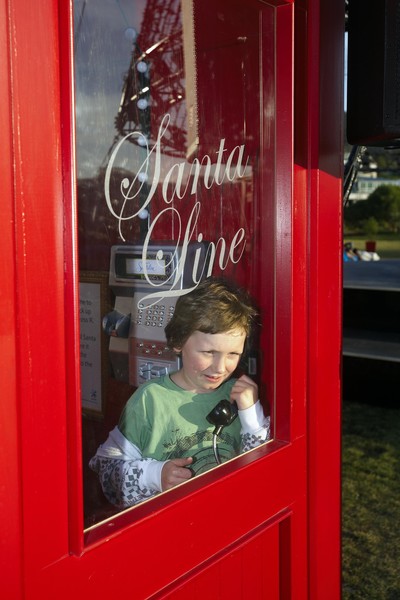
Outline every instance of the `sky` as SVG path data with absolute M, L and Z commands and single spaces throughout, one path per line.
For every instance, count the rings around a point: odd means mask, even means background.
M 94 177 L 113 143 L 116 133 L 114 119 L 118 112 L 124 79 L 130 64 L 132 49 L 132 37 L 128 34 L 133 31 L 140 32 L 146 0 L 95 0 L 75 0 L 75 84 L 78 178 Z

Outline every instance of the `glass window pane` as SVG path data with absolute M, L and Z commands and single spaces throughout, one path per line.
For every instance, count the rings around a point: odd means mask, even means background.
M 261 82 L 263 44 L 273 49 L 273 39 L 264 40 L 265 32 L 261 25 L 262 1 L 217 0 L 212 11 L 203 9 L 200 1 L 156 0 L 75 0 L 75 65 L 82 392 L 85 487 L 85 522 L 88 527 L 119 509 L 102 493 L 97 475 L 87 465 L 113 428 L 119 426 L 98 457 L 97 470 L 114 453 L 124 461 L 135 460 L 149 417 L 147 407 L 141 423 L 129 424 L 129 411 L 119 420 L 126 403 L 140 385 L 164 376 L 186 389 L 188 375 L 181 363 L 187 349 L 167 347 L 164 328 L 174 312 L 177 299 L 198 287 L 200 281 L 210 276 L 221 276 L 246 290 L 258 305 L 266 279 L 272 281 L 272 246 L 261 238 L 261 223 L 266 236 L 273 226 L 265 220 L 272 215 L 273 176 L 267 183 L 261 181 L 261 144 L 266 156 L 273 156 L 274 83 L 273 60 L 268 84 Z M 151 491 L 160 472 L 155 463 L 187 454 L 181 444 L 202 445 L 188 429 L 184 436 L 177 434 L 175 446 L 169 439 L 167 452 L 153 447 L 152 454 L 141 457 L 155 462 L 140 485 Z M 263 327 L 257 327 L 246 358 L 235 375 L 248 374 L 258 383 L 265 415 L 269 404 L 263 395 L 268 372 L 260 373 L 260 347 L 266 344 Z M 212 425 L 202 415 L 209 465 L 218 463 Z M 108 472 L 102 480 L 109 489 L 121 474 Z M 241 449 L 236 441 L 230 443 L 235 452 L 224 456 L 224 460 L 252 446 L 245 443 Z M 240 419 L 230 426 L 239 440 Z M 132 437 L 127 450 L 120 432 Z M 240 360 L 236 339 L 231 355 Z M 220 383 L 230 375 L 226 366 Z M 206 352 L 214 355 L 221 351 L 213 347 Z M 223 454 L 223 435 L 217 441 Z M 140 479 L 134 469 L 130 475 Z M 265 425 L 262 415 L 256 418 Z

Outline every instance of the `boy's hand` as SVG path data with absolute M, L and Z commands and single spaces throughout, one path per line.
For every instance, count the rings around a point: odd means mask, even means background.
M 170 489 L 191 478 L 192 474 L 191 470 L 186 467 L 193 462 L 192 456 L 187 458 L 172 459 L 166 462 L 163 467 L 161 473 L 161 480 L 162 492 Z
M 236 401 L 239 410 L 243 410 L 250 407 L 257 402 L 258 398 L 258 387 L 256 383 L 249 377 L 243 374 L 235 383 L 231 391 L 230 397 L 230 401 L 232 402 Z

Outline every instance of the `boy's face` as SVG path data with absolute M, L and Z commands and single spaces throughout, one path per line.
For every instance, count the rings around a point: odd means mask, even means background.
M 183 368 L 174 375 L 173 379 L 181 388 L 199 393 L 209 392 L 219 387 L 236 369 L 243 351 L 246 335 L 242 329 L 235 329 L 228 332 L 215 334 L 210 334 L 196 331 L 192 334 L 181 348 L 175 348 L 175 351 L 182 353 Z

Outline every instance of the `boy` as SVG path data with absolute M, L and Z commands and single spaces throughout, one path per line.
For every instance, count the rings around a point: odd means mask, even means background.
M 182 369 L 147 382 L 137 389 L 124 408 L 118 427 L 111 431 L 105 444 L 101 445 L 89 464 L 99 475 L 104 494 L 111 503 L 119 507 L 129 507 L 162 491 L 167 490 L 216 465 L 213 429 L 206 417 L 220 400 L 227 399 L 237 404 L 239 418 L 235 420 L 218 434 L 218 455 L 223 462 L 266 441 L 270 435 L 269 417 L 265 417 L 255 382 L 245 375 L 235 379 L 230 379 L 242 356 L 256 313 L 246 293 L 216 278 L 210 278 L 200 283 L 195 290 L 179 298 L 172 318 L 165 330 L 168 346 L 182 357 Z

